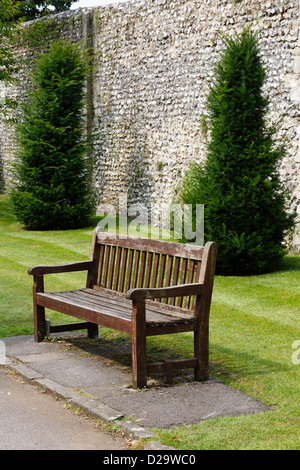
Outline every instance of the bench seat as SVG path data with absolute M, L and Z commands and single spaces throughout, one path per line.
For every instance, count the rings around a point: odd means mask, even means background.
M 97 289 L 83 288 L 83 289 L 61 292 L 37 293 L 37 301 L 40 306 L 64 313 L 68 314 L 69 312 L 74 316 L 106 327 L 119 330 L 129 334 L 132 332 L 131 326 L 132 302 L 131 300 L 126 299 L 124 295 L 105 289 Z M 187 313 L 182 313 L 183 309 L 147 300 L 145 310 L 146 318 L 146 335 L 149 336 L 158 334 L 156 329 L 168 327 L 164 330 L 164 334 L 187 331 L 191 331 L 191 325 L 194 323 L 196 329 L 197 316 L 191 315 L 189 310 L 186 310 Z

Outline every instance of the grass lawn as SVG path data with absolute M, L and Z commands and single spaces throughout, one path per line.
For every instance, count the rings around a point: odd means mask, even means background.
M 246 416 L 209 419 L 195 425 L 182 426 L 168 430 L 155 429 L 162 443 L 181 449 L 238 450 L 247 449 L 300 450 L 300 352 L 293 348 L 293 343 L 300 340 L 300 254 L 286 256 L 281 270 L 265 275 L 246 277 L 228 277 L 216 276 L 211 310 L 210 331 L 210 351 L 211 375 L 219 378 L 226 384 L 275 407 L 273 411 Z M 12 214 L 8 198 L 2 195 L 0 201 L 0 337 L 28 334 L 33 334 L 32 297 L 32 277 L 27 274 L 28 267 L 39 264 L 55 264 L 88 259 L 93 227 L 79 230 L 42 232 L 24 230 Z M 46 276 L 46 289 L 64 289 L 81 287 L 86 276 L 83 272 Z M 176 355 L 186 357 L 190 346 L 190 333 L 164 337 L 163 345 Z M 159 350 L 163 338 L 151 338 L 150 345 L 151 351 Z M 62 315 L 50 311 L 48 316 L 54 323 L 62 320 Z M 63 322 L 75 320 L 70 317 L 64 317 Z

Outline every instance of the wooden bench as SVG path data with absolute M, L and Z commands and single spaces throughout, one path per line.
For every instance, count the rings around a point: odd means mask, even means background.
M 141 388 L 147 386 L 147 374 L 157 371 L 165 371 L 168 383 L 172 383 L 172 368 L 195 368 L 195 380 L 206 381 L 209 376 L 209 316 L 217 252 L 217 244 L 211 241 L 203 247 L 193 245 L 138 238 L 117 236 L 95 229 L 93 236 L 90 260 L 55 266 L 32 266 L 28 271 L 34 278 L 33 290 L 34 310 L 35 341 L 40 342 L 51 333 L 87 328 L 89 337 L 97 337 L 99 325 L 132 334 L 132 378 L 134 388 Z M 167 360 L 161 363 L 147 364 L 146 353 L 146 336 L 185 332 L 194 331 L 194 358 L 177 361 Z M 44 274 L 80 271 L 87 270 L 86 288 L 66 292 L 44 292 Z M 85 320 L 84 322 L 61 325 L 49 325 L 45 317 L 45 308 L 53 310 Z

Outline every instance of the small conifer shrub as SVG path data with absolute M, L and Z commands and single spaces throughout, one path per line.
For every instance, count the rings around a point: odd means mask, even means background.
M 24 106 L 22 123 L 18 127 L 18 135 L 20 151 L 15 169 L 15 184 L 11 193 L 14 210 L 18 220 L 30 229 L 39 230 L 72 229 L 86 225 L 92 210 L 92 201 L 87 172 L 86 157 L 87 141 L 84 136 L 82 115 L 84 103 L 84 88 L 87 65 L 79 48 L 69 42 L 59 41 L 53 43 L 49 51 L 40 55 L 37 61 L 32 74 L 33 89 L 28 103 Z
M 211 129 L 207 158 L 204 164 L 192 164 L 183 181 L 180 196 L 184 204 L 204 204 L 205 228 L 205 239 L 218 242 L 219 248 L 217 268 L 218 273 L 230 275 L 256 274 L 272 270 L 285 253 L 287 236 L 292 232 L 295 226 L 295 215 L 288 212 L 289 193 L 280 179 L 278 169 L 286 150 L 285 145 L 276 141 L 274 128 L 267 125 L 266 117 L 268 102 L 262 91 L 266 76 L 260 55 L 257 38 L 249 29 L 231 39 L 225 37 L 225 48 L 215 69 L 215 79 L 209 94 L 207 106 L 210 119 Z

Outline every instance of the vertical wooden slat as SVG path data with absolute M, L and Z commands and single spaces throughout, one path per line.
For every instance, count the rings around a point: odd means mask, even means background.
M 131 288 L 135 288 L 137 287 L 138 277 L 138 271 L 140 256 L 140 251 L 136 250 L 138 251 L 135 251 L 134 260 L 134 265 L 132 279 L 131 284 Z
M 140 288 L 142 288 L 144 283 L 145 266 L 146 258 L 146 252 L 144 251 L 141 252 L 141 257 L 139 273 L 138 286 Z
M 180 284 L 184 284 L 185 282 L 187 270 L 187 259 L 185 258 L 183 258 L 182 261 L 180 273 Z
M 172 285 L 177 285 L 179 272 L 180 259 L 179 257 L 175 257 L 174 260 L 174 266 L 172 278 Z M 170 299 L 170 304 L 173 305 L 175 304 L 175 300 L 177 300 L 173 297 L 171 298 Z
M 164 283 L 164 279 L 166 260 L 166 255 L 162 254 L 160 257 L 159 273 L 157 287 L 163 287 Z
M 114 272 L 115 256 L 116 252 L 116 248 L 117 247 L 113 246 L 111 248 L 110 260 L 109 269 L 109 273 L 107 285 L 108 289 L 110 289 L 112 288 Z
M 121 264 L 121 260 L 122 248 L 118 246 L 117 251 L 116 261 L 115 268 L 114 281 L 113 286 L 113 290 L 118 290 L 118 283 L 120 275 Z
M 187 264 L 187 260 L 186 258 L 182 258 L 182 260 L 180 272 L 180 280 L 179 282 L 181 285 L 185 283 L 186 275 Z M 183 303 L 183 297 L 179 297 L 177 301 L 177 305 L 181 307 Z
M 201 267 L 201 262 L 198 261 L 194 269 L 194 277 L 193 282 L 197 283 L 198 281 L 199 283 Z M 191 300 L 193 301 L 191 302 L 190 303 L 190 308 L 194 309 L 196 305 L 196 296 L 193 296 Z
M 201 268 L 202 264 L 201 261 L 197 261 L 196 277 L 194 282 L 196 282 L 196 283 L 200 282 L 200 278 Z
M 173 263 L 174 257 L 169 255 L 168 257 L 167 264 L 166 277 L 165 282 L 165 286 L 170 286 L 171 284 L 171 280 Z M 163 303 L 168 303 L 169 298 L 164 298 L 163 301 Z
M 156 286 L 157 278 L 158 268 L 159 258 L 159 254 L 155 253 L 153 265 L 153 269 L 151 283 L 151 288 L 155 288 Z
M 127 267 L 127 274 L 126 278 L 125 291 L 129 290 L 131 285 L 132 268 L 133 260 L 134 250 L 130 249 L 129 252 Z
M 151 275 L 152 267 L 153 253 L 148 253 L 146 267 L 145 278 L 144 287 L 148 288 L 150 284 Z
M 170 286 L 171 284 L 171 277 L 172 273 L 173 259 L 174 259 L 173 256 L 168 255 L 167 267 L 165 283 L 165 286 Z
M 104 288 L 105 287 L 107 286 L 108 268 L 109 266 L 110 250 L 111 247 L 108 244 L 105 248 L 105 256 L 103 272 L 103 276 L 101 284 Z
M 179 267 L 180 263 L 180 259 L 179 257 L 175 257 L 174 267 L 173 274 L 172 285 L 177 285 L 178 283 Z
M 104 245 L 100 245 L 99 262 L 99 266 L 98 268 L 97 279 L 96 283 L 99 287 L 101 284 L 104 261 L 104 257 L 105 247 Z
M 120 278 L 119 292 L 124 292 L 124 286 L 126 270 L 127 260 L 128 248 L 123 248 L 122 259 L 121 271 Z
M 187 278 L 186 282 L 189 283 L 191 283 L 193 278 L 194 268 L 194 264 L 195 264 L 194 260 L 189 260 L 188 272 L 187 273 Z M 184 301 L 184 306 L 185 308 L 189 308 L 190 298 L 191 297 L 186 297 Z
M 188 273 L 187 279 L 187 283 L 191 283 L 193 278 L 194 268 L 195 263 L 194 260 L 190 260 L 189 262 Z
M 192 277 L 190 282 L 194 283 L 195 281 L 196 283 L 197 271 L 199 268 L 199 263 L 196 261 L 194 261 L 193 266 Z M 186 308 L 192 309 L 195 307 L 195 303 L 196 299 L 194 296 L 190 296 L 189 299 L 188 303 L 188 307 Z M 200 274 L 200 271 L 199 272 Z

